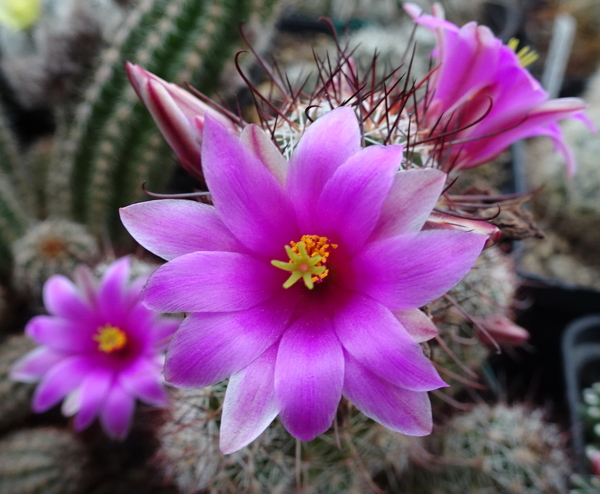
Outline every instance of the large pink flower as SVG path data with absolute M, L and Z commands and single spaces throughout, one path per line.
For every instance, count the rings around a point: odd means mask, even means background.
M 397 172 L 403 155 L 401 146 L 372 146 L 362 149 L 359 125 L 352 109 L 343 106 L 326 114 L 308 127 L 288 165 L 262 129 L 250 124 L 239 138 L 208 118 L 203 129 L 202 164 L 215 207 L 187 200 L 163 200 L 137 204 L 122 209 L 121 216 L 126 228 L 144 247 L 169 261 L 152 275 L 141 297 L 150 309 L 189 313 L 168 347 L 165 368 L 166 379 L 177 386 L 196 389 L 230 378 L 224 404 L 221 431 L 221 450 L 228 454 L 254 440 L 278 414 L 291 435 L 308 442 L 330 427 L 343 394 L 368 416 L 394 430 L 411 435 L 427 435 L 433 426 L 427 392 L 445 385 L 417 342 L 435 336 L 435 328 L 419 308 L 445 293 L 470 270 L 487 237 L 460 231 L 420 231 L 444 187 L 445 175 L 436 169 L 425 169 Z
M 489 28 L 470 22 L 460 28 L 443 19 L 443 11 L 439 5 L 434 7 L 435 16 L 423 15 L 420 7 L 414 4 L 404 4 L 405 8 L 415 22 L 432 30 L 438 39 L 435 55 L 437 64 L 429 81 L 428 98 L 423 104 L 423 126 L 435 135 L 448 133 L 465 128 L 446 137 L 447 144 L 458 143 L 451 146 L 449 155 L 444 158 L 455 168 L 469 168 L 488 162 L 517 140 L 538 135 L 547 135 L 565 156 L 568 174 L 574 174 L 575 164 L 571 151 L 564 141 L 558 121 L 567 118 L 576 118 L 582 120 L 594 130 L 593 126 L 581 111 L 587 106 L 583 100 L 575 98 L 548 99 L 548 95 L 539 84 L 522 65 L 516 53 L 494 36 Z
M 76 284 L 63 276 L 54 275 L 44 285 L 44 303 L 50 315 L 35 316 L 26 326 L 26 333 L 41 346 L 28 354 L 15 364 L 10 375 L 13 379 L 23 381 L 41 381 L 34 394 L 33 409 L 37 412 L 46 411 L 66 397 L 61 411 L 67 416 L 75 414 L 75 429 L 86 429 L 99 414 L 103 428 L 112 437 L 121 439 L 127 435 L 133 414 L 136 398 L 156 406 L 165 406 L 167 402 L 162 377 L 162 352 L 180 321 L 162 318 L 139 303 L 140 293 L 147 277 L 140 277 L 129 283 L 129 258 L 122 258 L 110 266 L 97 287 L 89 268 L 82 266 L 78 267 Z

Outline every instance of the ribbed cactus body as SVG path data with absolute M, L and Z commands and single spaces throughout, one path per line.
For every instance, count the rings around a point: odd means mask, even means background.
M 14 432 L 0 440 L 0 491 L 4 494 L 72 494 L 81 490 L 87 456 L 86 451 L 75 436 L 69 432 L 53 428 L 41 428 L 18 431 Z
M 476 406 L 471 412 L 455 417 L 447 426 L 444 437 L 442 458 L 448 465 L 439 473 L 428 473 L 436 479 L 433 483 L 438 485 L 438 491 L 447 494 L 481 493 L 500 494 L 561 494 L 565 492 L 569 470 L 565 438 L 556 425 L 546 422 L 542 411 L 519 405 L 510 406 L 502 404 L 494 405 L 481 404 Z
M 84 226 L 64 220 L 47 220 L 36 224 L 27 230 L 26 234 L 15 242 L 12 247 L 14 259 L 13 282 L 16 288 L 23 292 L 36 296 L 41 293 L 43 285 L 49 277 L 55 274 L 62 274 L 69 275 L 79 263 L 92 263 L 98 255 L 99 250 L 95 239 Z
M 6 270 L 11 259 L 10 242 L 22 235 L 30 222 L 28 207 L 30 195 L 26 185 L 25 175 L 26 171 L 20 159 L 17 142 L 11 130 L 2 106 L 0 106 L 0 269 Z
M 109 232 L 113 233 L 120 228 L 116 208 L 145 198 L 140 188 L 144 181 L 151 190 L 162 187 L 174 164 L 174 156 L 163 139 L 150 115 L 137 98 L 127 79 L 124 68 L 125 61 L 137 63 L 166 80 L 180 82 L 188 81 L 204 93 L 214 90 L 224 66 L 231 58 L 235 49 L 241 47 L 238 23 L 255 15 L 267 20 L 276 2 L 272 0 L 142 0 L 115 36 L 113 45 L 106 49 L 93 81 L 84 94 L 84 100 L 76 109 L 73 120 L 66 126 L 54 159 L 50 176 L 50 201 L 52 211 L 88 225 L 97 235 L 107 223 L 97 219 L 106 218 Z
M 442 376 L 451 386 L 440 391 L 453 396 L 464 389 L 464 379 L 476 380 L 475 376 L 466 371 L 465 367 L 477 374 L 491 352 L 489 345 L 486 345 L 476 336 L 482 332 L 475 325 L 470 318 L 484 326 L 486 319 L 497 315 L 508 316 L 514 299 L 518 281 L 513 260 L 496 248 L 490 248 L 483 251 L 475 265 L 463 280 L 456 285 L 448 294 L 452 301 L 443 297 L 429 305 L 429 309 L 444 341 L 444 346 L 437 342 L 432 342 L 432 360 L 441 368 Z M 461 307 L 456 307 L 453 301 Z
M 9 378 L 10 369 L 15 362 L 35 347 L 35 343 L 24 335 L 11 336 L 0 344 L 0 430 L 6 429 L 24 420 L 31 412 L 31 401 L 35 385 L 28 383 L 23 383 L 14 381 Z

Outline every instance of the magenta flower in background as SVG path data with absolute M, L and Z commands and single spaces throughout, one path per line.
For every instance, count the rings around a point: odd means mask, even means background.
M 421 124 L 425 129 L 432 129 L 434 135 L 468 127 L 445 138 L 449 145 L 455 140 L 461 143 L 452 146 L 447 161 L 454 169 L 470 168 L 488 162 L 517 140 L 538 135 L 545 135 L 551 138 L 556 148 L 562 152 L 566 161 L 568 174 L 572 175 L 575 170 L 574 158 L 563 137 L 558 121 L 567 118 L 575 118 L 585 122 L 593 132 L 595 128 L 582 112 L 587 106 L 583 100 L 575 98 L 548 99 L 548 95 L 539 84 L 522 65 L 516 53 L 494 36 L 490 28 L 470 22 L 460 28 L 444 19 L 443 8 L 435 4 L 433 11 L 435 16 L 423 15 L 421 8 L 409 3 L 403 5 L 415 22 L 428 28 L 435 33 L 437 40 L 435 55 L 437 64 L 429 81 L 428 97 L 422 104 L 425 109 L 422 113 L 424 120 Z
M 132 205 L 121 210 L 122 222 L 140 245 L 169 261 L 151 276 L 141 298 L 151 310 L 189 313 L 168 347 L 165 368 L 166 381 L 183 388 L 202 388 L 229 377 L 221 425 L 221 448 L 224 453 L 234 452 L 254 440 L 278 414 L 292 436 L 308 442 L 331 427 L 342 394 L 368 416 L 391 429 L 409 435 L 427 435 L 432 429 L 432 416 L 427 392 L 445 385 L 418 343 L 436 335 L 435 327 L 419 308 L 442 295 L 468 273 L 488 237 L 466 232 L 442 230 L 420 231 L 442 191 L 446 175 L 435 169 L 425 169 L 397 172 L 402 159 L 402 146 L 371 146 L 361 150 L 361 133 L 353 109 L 344 106 L 327 113 L 308 127 L 288 164 L 261 128 L 250 124 L 239 138 L 208 118 L 203 129 L 202 164 L 215 207 L 188 200 L 160 200 Z
M 26 333 L 41 346 L 29 353 L 14 365 L 10 376 L 16 380 L 30 382 L 41 381 L 34 394 L 33 405 L 34 412 L 44 412 L 64 399 L 62 411 L 65 416 L 75 415 L 75 430 L 85 429 L 98 415 L 105 431 L 111 437 L 121 439 L 129 432 L 136 398 L 155 406 L 167 406 L 167 400 L 162 378 L 163 351 L 180 321 L 160 317 L 140 304 L 140 293 L 148 277 L 140 277 L 130 282 L 129 258 L 121 258 L 109 267 L 98 285 L 88 267 L 80 266 L 76 272 L 76 284 L 60 274 L 53 276 L 46 282 L 43 293 L 45 306 L 50 315 L 35 316 L 26 326 Z

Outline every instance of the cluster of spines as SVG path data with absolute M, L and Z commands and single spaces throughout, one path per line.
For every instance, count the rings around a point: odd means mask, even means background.
M 544 420 L 544 411 L 523 405 L 498 405 L 478 404 L 468 413 L 456 416 L 446 425 L 441 435 L 434 439 L 441 443 L 438 464 L 443 466 L 435 472 L 418 469 L 412 479 L 415 488 L 410 492 L 438 492 L 446 494 L 473 492 L 496 494 L 560 494 L 565 492 L 569 470 L 565 438 L 557 426 Z M 425 484 L 429 490 L 422 489 Z
M 113 45 L 107 48 L 93 81 L 84 94 L 84 99 L 75 111 L 74 117 L 65 127 L 54 157 L 50 182 L 50 211 L 90 226 L 96 234 L 103 234 L 102 228 L 107 226 L 109 234 L 119 232 L 118 207 L 144 199 L 141 184 L 146 181 L 150 189 L 163 186 L 175 162 L 174 156 L 162 138 L 154 122 L 129 85 L 124 69 L 125 60 L 137 63 L 166 80 L 188 82 L 203 92 L 214 91 L 224 66 L 241 39 L 238 24 L 258 11 L 263 18 L 268 18 L 277 2 L 273 0 L 260 1 L 242 0 L 144 0 L 132 12 L 114 39 Z M 98 221 L 99 217 L 107 218 L 108 226 Z
M 4 494 L 74 494 L 82 491 L 86 466 L 88 462 L 88 455 L 79 440 L 70 432 L 54 428 L 47 427 L 43 428 L 22 430 L 13 432 L 0 440 L 0 491 Z

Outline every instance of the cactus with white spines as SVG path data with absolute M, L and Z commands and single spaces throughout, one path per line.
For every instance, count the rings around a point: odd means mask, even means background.
M 462 494 L 466 493 L 505 494 L 562 494 L 567 492 L 567 480 L 570 470 L 565 436 L 557 426 L 546 421 L 542 410 L 523 405 L 498 405 L 478 404 L 471 411 L 454 417 L 436 437 L 440 454 L 437 467 L 433 471 L 417 468 L 412 473 L 410 493 L 419 494 Z

